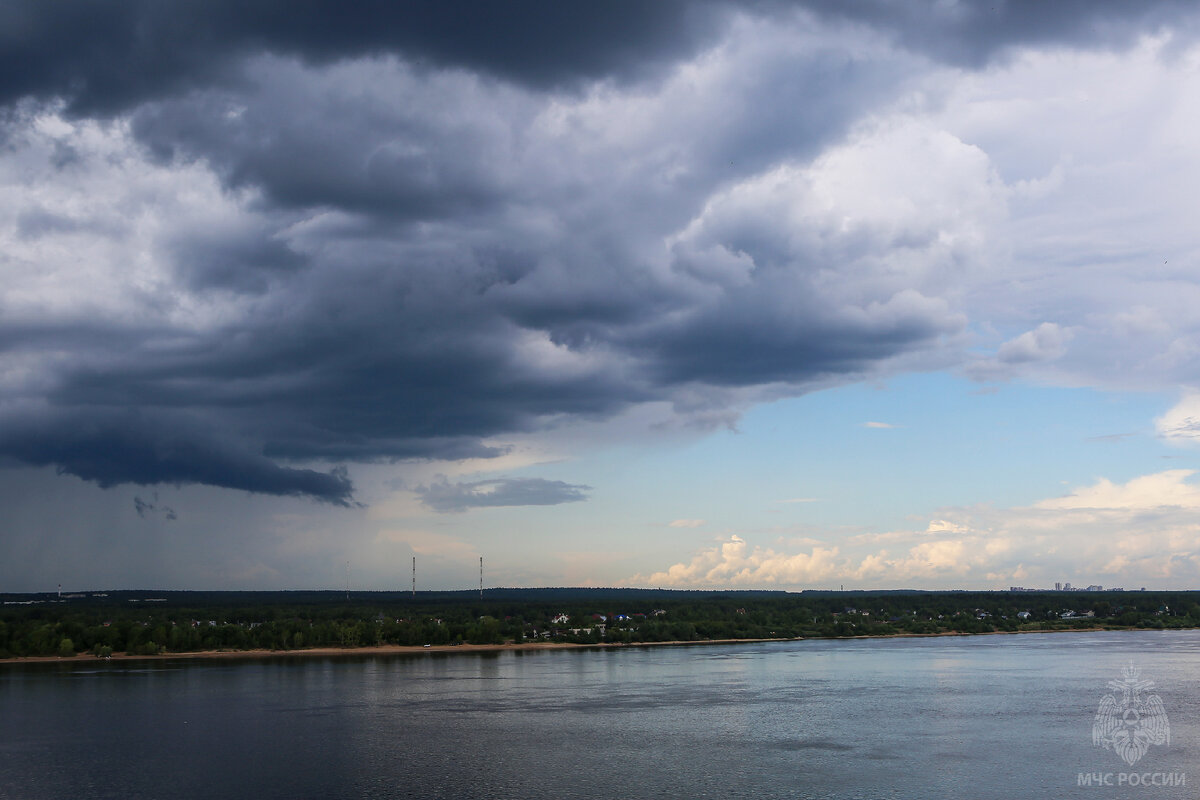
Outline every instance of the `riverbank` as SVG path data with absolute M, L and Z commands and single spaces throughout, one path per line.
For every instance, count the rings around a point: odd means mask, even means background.
M 635 647 L 722 645 L 736 644 L 799 641 L 806 637 L 789 638 L 685 640 L 653 642 L 611 643 L 530 642 L 497 644 L 468 644 L 417 646 L 383 645 L 348 648 L 325 647 L 289 650 L 273 650 L 263 649 L 200 651 L 143 655 L 115 653 L 105 659 L 82 652 L 72 657 L 46 656 L 19 657 L 0 659 L 0 664 L 63 663 L 83 663 L 102 660 L 135 661 L 266 659 L 287 658 L 386 656 L 453 653 L 458 654 L 477 653 L 585 649 L 615 649 Z M 900 633 L 881 635 L 837 637 L 819 637 L 823 640 L 851 640 L 897 638 L 920 638 L 1051 633 L 1077 633 L 1132 630 L 1141 630 L 1136 628 L 1097 627 L 1039 630 L 995 631 L 972 633 L 949 631 L 933 633 Z
M 348 648 L 325 647 L 288 650 L 271 650 L 263 649 L 202 651 L 140 655 L 124 653 L 114 653 L 105 659 L 83 652 L 71 657 L 49 656 L 35 656 L 0 659 L 0 664 L 67 663 L 109 660 L 129 661 L 138 660 L 147 661 L 229 659 L 384 656 L 438 653 L 474 653 L 580 649 L 612 649 L 655 646 L 723 645 L 745 643 L 791 641 L 796 639 L 730 639 L 621 643 L 604 643 L 532 642 L 497 644 L 468 644 L 419 646 L 383 645 Z

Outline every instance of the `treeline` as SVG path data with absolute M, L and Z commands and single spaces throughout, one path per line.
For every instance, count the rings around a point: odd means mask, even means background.
M 558 589 L 552 590 L 490 590 L 482 600 L 473 593 L 418 594 L 416 598 L 400 593 L 361 593 L 348 600 L 337 593 L 142 593 L 113 593 L 71 597 L 6 595 L 0 610 L 0 658 L 125 653 L 144 655 L 212 650 L 289 650 L 319 647 L 353 648 L 385 644 L 404 645 L 546 641 L 625 643 L 743 638 L 833 637 L 1052 630 L 1076 628 L 1179 628 L 1200 626 L 1200 592 L 935 592 L 803 592 L 696 592 Z

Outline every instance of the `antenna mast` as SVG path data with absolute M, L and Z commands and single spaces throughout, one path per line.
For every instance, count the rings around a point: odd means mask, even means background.
M 483 600 L 483 558 L 484 557 L 480 556 L 480 599 Z
M 346 563 L 346 600 L 349 601 L 350 597 L 350 563 L 348 560 Z
M 414 555 L 412 561 L 412 595 L 415 599 L 415 583 L 416 563 L 416 559 Z

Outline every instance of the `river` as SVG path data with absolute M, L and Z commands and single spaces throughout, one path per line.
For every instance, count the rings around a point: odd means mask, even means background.
M 804 641 L 723 645 L 361 657 L 232 660 L 95 661 L 0 665 L 0 799 L 56 798 L 554 798 L 897 798 L 1193 798 L 1200 795 L 1200 631 L 1132 632 Z M 1093 741 L 1093 726 L 1103 695 L 1123 700 L 1116 687 L 1131 664 L 1154 687 L 1138 689 L 1142 699 L 1158 697 L 1169 724 L 1170 742 L 1148 745 L 1132 765 Z M 1149 722 L 1134 720 L 1125 729 L 1150 731 Z

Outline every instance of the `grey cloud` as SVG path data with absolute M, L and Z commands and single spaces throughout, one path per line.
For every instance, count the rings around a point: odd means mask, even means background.
M 0 11 L 0 29 L 6 33 L 0 53 L 0 105 L 24 97 L 66 97 L 77 113 L 109 113 L 198 87 L 237 84 L 239 59 L 263 52 L 292 56 L 317 65 L 393 51 L 435 65 L 462 66 L 537 86 L 552 86 L 611 76 L 632 78 L 663 63 L 686 56 L 718 32 L 721 4 L 662 0 L 653 4 L 622 0 L 601 4 L 534 2 L 500 4 L 477 0 L 398 4 L 376 0 L 357 3 L 353 9 L 331 2 L 280 2 L 276 0 L 155 1 L 137 0 L 113 5 L 68 0 L 53 5 L 29 0 L 6 3 Z
M 241 293 L 259 294 L 267 290 L 272 280 L 285 278 L 303 268 L 308 260 L 266 231 L 247 225 L 233 230 L 184 230 L 170 245 L 176 271 L 184 284 L 193 289 L 202 290 L 211 288 L 232 290 Z
M 1071 332 L 1054 323 L 1045 322 L 1037 327 L 1001 344 L 997 351 L 997 359 L 1004 364 L 1018 364 L 1037 361 L 1051 360 L 1061 357 L 1066 349 L 1066 343 L 1071 337 Z
M 911 293 L 849 312 L 825 309 L 785 287 L 778 287 L 782 293 L 772 296 L 770 282 L 752 292 L 734 294 L 727 302 L 688 319 L 681 325 L 652 328 L 640 346 L 655 353 L 655 367 L 661 380 L 668 383 L 696 381 L 722 386 L 745 386 L 778 382 L 802 384 L 833 376 L 845 377 L 868 372 L 886 359 L 926 346 L 934 346 L 940 335 L 956 333 L 964 327 L 965 319 L 942 302 Z
M 34 239 L 44 236 L 57 233 L 68 233 L 76 231 L 80 227 L 78 223 L 68 217 L 35 207 L 23 210 L 18 216 L 16 222 L 16 232 L 18 237 L 24 239 Z
M 586 492 L 592 487 L 566 483 L 562 481 L 533 478 L 497 479 L 464 483 L 450 483 L 445 477 L 427 486 L 418 487 L 416 491 L 425 505 L 437 512 L 462 512 L 471 508 L 542 505 L 552 505 L 588 500 Z
M 711 187 L 787 159 L 810 157 L 859 118 L 864 109 L 895 97 L 919 68 L 915 60 L 893 52 L 848 54 L 845 41 L 823 42 L 811 36 L 799 52 L 793 37 L 757 27 L 742 37 L 740 57 L 747 60 L 698 94 L 685 78 L 659 86 L 655 126 L 637 148 L 614 146 L 604 138 L 619 132 L 621 108 L 613 108 L 613 119 L 580 117 L 576 136 L 546 136 L 546 104 L 557 99 L 460 72 L 427 73 L 403 61 L 376 58 L 315 69 L 298 61 L 265 57 L 247 62 L 242 84 L 182 94 L 137 108 L 130 117 L 135 136 L 162 160 L 198 159 L 218 170 L 227 185 L 260 189 L 275 206 L 291 209 L 329 208 L 384 220 L 394 234 L 396 223 L 450 219 L 484 229 L 498 221 L 517 226 L 531 209 L 549 209 L 562 225 L 586 225 L 615 236 L 629 231 L 603 231 L 613 210 L 595 207 L 588 194 L 607 187 L 597 198 L 617 195 L 643 205 L 644 224 L 674 225 Z M 831 73 L 842 90 L 828 91 Z M 639 223 L 622 217 L 620 226 Z M 623 166 L 612 174 L 613 159 Z M 488 245 L 513 248 L 506 242 Z
M 809 157 L 873 103 L 898 91 L 915 66 L 895 53 L 847 58 L 817 37 L 799 54 L 789 34 L 752 27 L 736 43 L 754 61 L 746 78 L 733 63 L 713 78 L 713 93 L 700 98 L 688 81 L 667 82 L 648 97 L 658 121 L 630 141 L 622 129 L 623 95 L 611 95 L 612 113 L 564 98 L 562 109 L 579 133 L 556 131 L 543 116 L 552 98 L 455 73 L 420 74 L 404 62 L 376 59 L 317 68 L 274 56 L 250 60 L 241 80 L 145 104 L 132 115 L 132 131 L 164 165 L 193 160 L 215 169 L 231 191 L 251 194 L 238 219 L 169 220 L 159 246 L 183 292 L 227 294 L 240 302 L 219 326 L 145 329 L 59 320 L 0 331 L 25 351 L 69 353 L 48 363 L 43 399 L 66 420 L 108 419 L 113 408 L 127 408 L 163 424 L 117 426 L 100 437 L 118 444 L 103 464 L 64 443 L 0 438 L 0 452 L 34 464 L 51 464 L 104 485 L 152 481 L 157 467 L 164 482 L 192 481 L 348 503 L 349 483 L 274 462 L 488 457 L 505 451 L 493 438 L 542 428 L 564 418 L 603 418 L 647 400 L 680 400 L 715 419 L 729 414 L 695 399 L 709 391 L 782 382 L 799 391 L 830 376 L 852 377 L 897 354 L 930 345 L 954 319 L 935 306 L 887 320 L 891 291 L 866 290 L 857 321 L 814 291 L 806 269 L 775 269 L 749 287 L 701 286 L 649 267 L 666 237 L 701 211 L 706 197 L 738 176 L 784 158 Z M 207 435 L 187 422 L 197 417 L 246 446 L 210 452 Z M 230 466 L 228 472 L 150 456 L 163 449 Z M 818 91 L 832 68 L 843 82 L 839 92 Z
M 153 505 L 144 501 L 139 497 L 134 498 L 135 509 L 139 516 L 144 518 L 145 512 L 154 508 Z
M 1054 361 L 1063 357 L 1074 332 L 1055 323 L 1047 322 L 1002 343 L 997 350 L 994 358 L 980 357 L 967 365 L 966 372 L 972 379 L 980 381 L 1000 381 L 1012 378 L 1017 368 L 1033 366 Z
M 382 53 L 400 53 L 413 60 L 438 66 L 461 67 L 534 86 L 572 85 L 605 78 L 632 79 L 691 55 L 717 36 L 734 11 L 786 19 L 800 9 L 890 32 L 911 47 L 960 64 L 978 65 L 1002 49 L 1020 43 L 1121 44 L 1188 15 L 1193 7 L 1181 0 L 1138 1 L 1066 0 L 1052 4 L 1030 0 L 999 0 L 977 4 L 945 4 L 931 0 L 909 2 L 812 0 L 797 2 L 759 1 L 614 0 L 603 4 L 567 4 L 550 0 L 503 4 L 478 0 L 451 0 L 434 4 L 396 4 L 379 0 L 360 1 L 351 11 L 336 2 L 259 0 L 174 1 L 132 0 L 112 7 L 82 0 L 65 0 L 52 5 L 28 0 L 9 2 L 0 11 L 0 29 L 7 33 L 0 55 L 0 104 L 22 97 L 66 97 L 80 113 L 111 112 L 190 89 L 238 83 L 238 61 L 248 55 L 271 52 L 321 64 Z
M 995 0 L 991 2 L 940 3 L 935 0 L 897 4 L 882 0 L 848 3 L 835 0 L 811 0 L 802 4 L 824 18 L 850 20 L 890 34 L 906 46 L 944 61 L 977 69 L 1015 47 L 1053 45 L 1118 48 L 1128 46 L 1142 36 L 1170 25 L 1177 35 L 1191 39 L 1199 32 L 1194 6 L 1184 0 L 1160 0 L 1156 2 L 1128 3 L 1117 0 L 1065 0 L 1049 3 L 1032 0 Z
M 132 115 L 134 133 L 162 160 L 201 158 L 219 171 L 228 186 L 263 189 L 274 206 L 289 208 L 331 207 L 360 214 L 419 219 L 466 215 L 489 209 L 520 187 L 509 140 L 527 109 L 505 109 L 503 101 L 520 102 L 513 92 L 482 84 L 474 77 L 455 74 L 427 75 L 390 61 L 358 62 L 314 71 L 295 62 L 261 58 L 250 65 L 249 85 L 186 94 L 143 106 Z
M 196 483 L 274 495 L 306 495 L 337 505 L 350 504 L 352 488 L 344 469 L 336 469 L 328 473 L 282 467 L 219 432 L 185 416 L 131 412 L 107 412 L 90 410 L 29 412 L 6 415 L 0 422 L 0 452 L 34 466 L 55 465 L 60 473 L 71 474 L 105 488 L 124 483 L 144 485 Z
M 632 80 L 656 73 L 712 42 L 736 11 L 786 20 L 802 9 L 828 19 L 851 21 L 886 32 L 909 47 L 955 63 L 977 66 L 1017 43 L 1118 46 L 1191 14 L 1191 5 L 1180 0 L 1135 3 L 1072 0 L 1047 4 L 1030 0 L 965 3 L 810 0 L 806 2 L 661 0 L 653 3 L 620 0 L 604 3 L 523 2 L 502 4 L 473 0 L 397 4 L 375 0 L 357 3 L 352 10 L 332 2 L 282 2 L 278 0 L 130 1 L 114 5 L 72 0 L 48 4 L 34 0 L 16 0 L 0 7 L 0 106 L 24 98 L 65 98 L 77 114 L 113 113 L 194 89 L 240 84 L 242 59 L 266 52 L 320 65 L 389 53 L 436 67 L 463 68 L 535 87 L 578 86 L 600 79 Z
M 155 329 L 114 331 L 100 326 L 25 326 L 7 331 L 9 344 L 34 352 L 54 348 L 79 355 L 58 368 L 46 398 L 63 432 L 91 426 L 95 415 L 104 421 L 102 438 L 119 444 L 102 465 L 51 441 L 60 434 L 49 423 L 31 428 L 25 419 L 0 419 L 0 427 L 13 429 L 12 437 L 0 436 L 0 451 L 34 464 L 57 463 L 67 471 L 102 483 L 153 482 L 147 467 L 151 455 L 130 448 L 137 437 L 154 453 L 159 438 L 170 453 L 192 448 L 196 457 L 209 460 L 213 429 L 225 430 L 227 438 L 260 443 L 258 453 L 240 468 L 231 454 L 231 476 L 222 484 L 271 493 L 310 492 L 319 498 L 346 501 L 349 483 L 306 471 L 267 469 L 273 459 L 374 461 L 379 459 L 488 457 L 503 453 L 505 448 L 482 443 L 487 435 L 532 429 L 540 417 L 561 413 L 602 416 L 637 396 L 599 374 L 566 377 L 528 367 L 512 349 L 512 327 L 461 298 L 439 302 L 386 270 L 371 270 L 354 280 L 335 271 L 317 286 L 302 284 L 261 301 L 258 315 L 208 332 L 187 334 Z M 221 481 L 216 469 L 177 474 L 182 464 L 163 463 L 164 481 Z M 114 408 L 131 409 L 128 418 L 105 410 Z M 126 470 L 118 462 L 124 457 L 133 461 Z
M 60 97 L 75 118 L 123 113 L 132 133 L 131 163 L 148 151 L 160 168 L 207 167 L 221 180 L 237 220 L 167 219 L 129 258 L 163 259 L 170 283 L 144 303 L 191 309 L 230 299 L 215 322 L 114 323 L 73 311 L 37 319 L 0 319 L 0 356 L 41 357 L 32 389 L 42 411 L 0 416 L 0 457 L 57 468 L 100 484 L 198 483 L 347 504 L 353 496 L 348 474 L 287 466 L 291 463 L 483 458 L 506 452 L 498 438 L 576 418 L 607 418 L 634 404 L 661 400 L 726 420 L 725 392 L 769 386 L 780 395 L 865 376 L 906 355 L 931 351 L 963 329 L 964 318 L 932 281 L 899 270 L 859 266 L 882 253 L 922 253 L 939 240 L 939 223 L 885 225 L 848 234 L 790 219 L 769 202 L 745 215 L 710 200 L 778 164 L 807 164 L 873 110 L 902 98 L 928 66 L 925 57 L 880 44 L 890 38 L 939 58 L 964 59 L 919 32 L 922 20 L 980 56 L 1043 34 L 1026 30 L 1032 6 L 1001 5 L 1012 24 L 993 29 L 974 5 L 952 20 L 930 5 L 754 4 L 730 27 L 729 4 L 437 4 L 340 7 L 303 3 L 59 3 L 28 3 L 0 9 L 0 104 L 34 96 L 49 114 Z M 1150 21 L 1177 8 L 1168 2 L 1141 13 L 1102 3 L 1079 9 L 1075 27 L 1056 9 L 1047 35 L 1086 44 L 1108 20 Z M 427 504 L 557 496 L 545 486 L 499 483 L 427 486 Z M 32 209 L 16 219 L 16 233 L 29 239 L 94 231 L 88 222 Z M 682 77 L 665 68 L 715 43 L 723 44 Z M 30 114 L 10 114 L 9 126 L 29 125 Z
M 168 506 L 158 504 L 157 492 L 153 498 L 153 502 L 145 500 L 139 496 L 135 496 L 134 501 L 135 510 L 139 517 L 144 519 L 147 514 L 152 514 L 159 511 L 167 521 L 176 521 L 178 516 L 175 510 Z
M 80 219 L 65 213 L 60 213 L 34 204 L 21 209 L 15 216 L 15 234 L 19 240 L 30 241 L 63 235 L 82 234 L 91 234 L 104 235 L 116 232 L 126 227 L 122 221 L 111 219 L 104 220 Z

